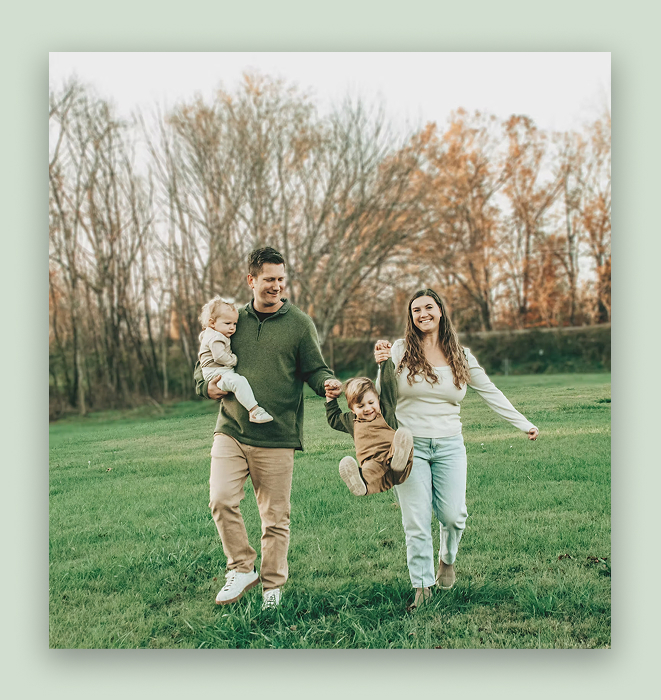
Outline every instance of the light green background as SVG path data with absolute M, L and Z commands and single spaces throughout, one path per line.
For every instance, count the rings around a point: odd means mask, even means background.
M 425 697 L 450 698 L 609 698 L 645 694 L 658 665 L 659 567 L 655 535 L 660 461 L 654 449 L 659 411 L 650 371 L 656 371 L 659 237 L 656 218 L 659 178 L 651 148 L 658 145 L 658 20 L 641 0 L 624 3 L 590 1 L 408 2 L 346 0 L 279 2 L 194 2 L 119 0 L 111 3 L 35 2 L 3 12 L 3 102 L 0 116 L 2 127 L 2 295 L 4 311 L 2 428 L 5 445 L 2 461 L 2 602 L 3 687 L 12 698 L 227 698 Z M 48 83 L 48 51 L 119 51 L 308 50 L 419 51 L 612 51 L 613 72 L 616 194 L 614 287 L 613 520 L 613 649 L 598 651 L 425 651 L 409 652 L 65 651 L 48 649 L 47 318 L 47 263 L 46 98 Z

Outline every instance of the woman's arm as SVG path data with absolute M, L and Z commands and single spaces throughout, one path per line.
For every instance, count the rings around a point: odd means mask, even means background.
M 470 378 L 468 385 L 476 391 L 485 401 L 493 411 L 522 431 L 528 433 L 529 439 L 535 440 L 539 432 L 537 428 L 520 413 L 494 384 L 469 350 L 465 348 L 464 350 L 469 364 Z
M 375 344 L 374 353 L 375 360 L 378 366 L 378 370 L 376 384 L 377 391 L 381 393 L 381 366 L 386 360 L 390 358 L 396 369 L 404 354 L 404 341 L 401 339 L 392 344 L 386 340 L 380 340 Z

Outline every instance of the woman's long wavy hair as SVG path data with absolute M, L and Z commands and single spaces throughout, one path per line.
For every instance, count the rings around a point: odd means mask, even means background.
M 408 303 L 408 311 L 405 338 L 405 352 L 397 370 L 398 375 L 406 366 L 409 370 L 407 381 L 412 386 L 414 376 L 421 375 L 431 384 L 438 382 L 438 377 L 424 355 L 422 339 L 424 335 L 413 322 L 411 307 L 413 302 L 420 297 L 427 296 L 431 297 L 440 309 L 441 315 L 439 326 L 439 341 L 441 349 L 447 360 L 453 374 L 453 383 L 458 388 L 468 383 L 470 376 L 468 364 L 454 327 L 448 313 L 444 302 L 438 294 L 430 289 L 424 289 L 415 293 Z

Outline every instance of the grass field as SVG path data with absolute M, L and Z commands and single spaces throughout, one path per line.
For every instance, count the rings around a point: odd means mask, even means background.
M 367 498 L 353 498 L 339 478 L 336 464 L 353 449 L 349 436 L 332 431 L 326 424 L 322 398 L 306 396 L 306 452 L 296 454 L 292 500 L 290 575 L 279 610 L 261 612 L 259 587 L 231 606 L 216 606 L 213 598 L 224 582 L 225 559 L 208 507 L 209 454 L 217 407 L 212 401 L 183 403 L 167 408 L 103 414 L 52 424 L 50 431 L 50 647 L 55 648 L 602 648 L 610 645 L 610 374 L 500 377 L 495 380 L 513 402 L 542 432 L 534 444 L 497 416 L 470 389 L 461 409 L 469 463 L 467 495 L 469 518 L 456 562 L 458 580 L 453 590 L 436 593 L 431 604 L 413 614 L 405 611 L 412 599 L 399 507 L 392 491 Z M 250 484 L 242 508 L 252 545 L 259 549 L 260 524 Z M 435 542 L 438 546 L 438 524 L 434 522 Z

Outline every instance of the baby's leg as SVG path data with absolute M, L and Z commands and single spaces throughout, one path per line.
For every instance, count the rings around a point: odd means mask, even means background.
M 250 421 L 257 423 L 264 423 L 272 421 L 273 417 L 269 414 L 263 408 L 259 407 L 249 383 L 246 378 L 233 371 L 224 372 L 222 380 L 219 383 L 221 390 L 233 392 L 237 400 L 250 412 Z
M 224 373 L 219 385 L 222 390 L 234 393 L 238 401 L 249 411 L 250 411 L 258 405 L 248 380 L 235 372 L 230 371 Z
M 222 374 L 222 369 L 218 367 L 209 366 L 211 367 L 203 367 L 202 369 L 203 379 L 207 382 L 217 376 Z

